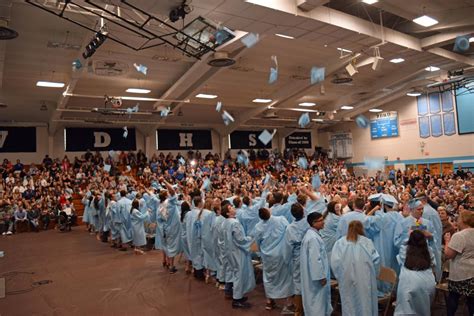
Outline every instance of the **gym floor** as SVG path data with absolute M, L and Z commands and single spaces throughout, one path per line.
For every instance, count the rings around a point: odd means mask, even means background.
M 0 316 L 21 315 L 193 315 L 280 315 L 280 309 L 269 312 L 264 309 L 265 301 L 263 285 L 259 284 L 255 290 L 249 294 L 249 301 L 254 305 L 249 310 L 235 310 L 231 308 L 231 301 L 224 299 L 223 292 L 216 289 L 213 284 L 205 284 L 184 273 L 183 263 L 178 264 L 179 272 L 171 276 L 161 265 L 161 252 L 152 251 L 140 256 L 134 255 L 133 251 L 121 252 L 111 248 L 108 244 L 97 241 L 94 236 L 86 232 L 84 226 L 73 228 L 72 232 L 62 233 L 56 230 L 37 233 L 23 233 L 11 236 L 0 236 L 0 250 L 4 252 L 4 257 L 0 259 L 0 278 L 5 278 L 6 298 L 0 298 Z M 439 306 L 434 315 L 445 315 L 444 309 Z

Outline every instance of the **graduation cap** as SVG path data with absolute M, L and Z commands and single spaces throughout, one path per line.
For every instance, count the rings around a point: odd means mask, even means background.
M 301 168 L 303 169 L 307 169 L 308 167 L 308 162 L 306 158 L 306 157 L 301 156 L 303 157 L 299 157 L 298 162 L 297 160 L 297 165 Z
M 249 33 L 241 39 L 241 42 L 248 48 L 250 48 L 256 44 L 259 40 L 259 34 L 251 33 Z
M 315 174 L 314 176 L 313 174 L 312 181 L 312 185 L 313 189 L 318 190 L 320 187 L 322 183 L 320 178 L 319 174 Z
M 161 190 L 162 188 L 162 187 L 158 182 L 154 181 L 151 183 L 151 187 L 156 190 Z
M 72 62 L 72 66 L 74 71 L 76 70 L 80 70 L 78 69 L 82 68 L 82 64 L 80 60 L 78 59 L 77 59 Z
M 364 129 L 368 127 L 370 123 L 369 119 L 363 115 L 358 115 L 355 120 L 356 123 L 359 128 L 364 128 Z
M 273 55 L 272 57 L 271 55 L 271 60 L 273 61 L 274 65 L 275 66 L 270 68 L 269 81 L 268 79 L 269 84 L 272 84 L 277 81 L 278 77 L 278 65 L 277 56 Z
M 218 29 L 214 36 L 215 36 L 215 40 L 216 44 L 221 45 L 228 37 L 229 35 L 230 34 L 221 28 L 219 29 Z
M 186 162 L 184 158 L 182 157 L 180 157 L 179 160 L 178 160 L 181 165 L 185 165 Z
M 463 53 L 467 52 L 468 51 L 470 47 L 469 36 L 457 36 L 455 40 L 454 46 L 453 49 L 454 52 Z
M 123 134 L 123 138 L 127 138 L 128 136 L 128 130 L 127 126 L 124 126 L 123 129 L 124 130 Z
M 219 112 L 221 111 L 222 107 L 222 102 L 220 101 L 218 101 L 216 105 L 216 111 Z
M 271 134 L 266 128 L 258 137 L 259 140 L 265 145 L 266 145 L 271 142 L 274 135 L 275 134 Z
M 235 120 L 228 112 L 224 110 L 222 116 L 222 120 L 223 118 L 224 123 L 226 126 L 235 121 Z
M 325 77 L 325 67 L 320 67 L 322 68 L 316 67 L 312 67 L 311 69 L 310 76 L 310 80 L 311 84 L 315 84 L 324 81 Z
M 305 128 L 306 126 L 310 124 L 311 121 L 310 116 L 308 112 L 304 113 L 299 117 L 298 123 L 301 128 Z
M 147 68 L 148 70 L 147 66 L 140 64 L 138 64 L 134 63 L 133 65 L 135 68 L 137 72 L 141 72 L 142 74 L 147 75 Z
M 386 205 L 390 207 L 392 207 L 399 203 L 398 202 L 395 197 L 389 194 L 382 194 L 381 198 L 381 202 Z
M 418 198 L 413 198 L 415 199 L 411 199 L 408 203 L 408 207 L 409 205 L 410 210 L 413 210 L 412 211 L 423 205 L 420 199 Z
M 170 107 L 167 107 L 166 109 L 166 107 L 160 111 L 160 116 L 163 117 L 167 117 L 170 111 L 171 111 Z

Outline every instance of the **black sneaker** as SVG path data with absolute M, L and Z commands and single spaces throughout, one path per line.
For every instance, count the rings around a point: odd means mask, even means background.
M 247 309 L 251 307 L 251 304 L 247 302 L 243 302 L 239 300 L 233 300 L 232 304 L 232 308 L 236 309 L 240 308 L 241 309 Z
M 169 270 L 170 275 L 171 274 L 174 274 L 178 271 L 175 267 L 171 267 Z

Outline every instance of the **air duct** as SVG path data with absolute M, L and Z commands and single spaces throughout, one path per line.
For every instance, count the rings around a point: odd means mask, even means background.
M 296 4 L 299 9 L 306 12 L 310 11 L 314 9 L 319 6 L 321 6 L 329 2 L 329 0 L 296 0 Z

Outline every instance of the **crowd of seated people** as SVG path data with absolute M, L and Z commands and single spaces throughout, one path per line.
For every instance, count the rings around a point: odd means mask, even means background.
M 19 160 L 14 166 L 5 159 L 0 171 L 3 175 L 0 189 L 2 193 L 1 210 L 6 235 L 23 222 L 36 229 L 66 208 L 70 208 L 72 194 L 79 193 L 83 198 L 85 212 L 82 219 L 88 226 L 88 230 L 122 251 L 132 244 L 138 255 L 144 245 L 145 226 L 155 229 L 155 248 L 163 250 L 163 266 L 175 273 L 174 257 L 182 252 L 188 261 L 186 271 L 192 266 L 197 279 L 215 279 L 217 283 L 233 300 L 233 308 L 248 307 L 241 286 L 252 288 L 251 276 L 237 275 L 229 285 L 219 270 L 225 264 L 226 256 L 218 257 L 219 241 L 241 244 L 242 249 L 233 249 L 235 255 L 246 257 L 251 241 L 264 249 L 268 235 L 274 230 L 275 234 L 285 234 L 292 222 L 307 221 L 309 226 L 301 225 L 298 244 L 310 226 L 322 236 L 327 252 L 325 260 L 331 261 L 333 248 L 339 251 L 348 245 L 339 241 L 347 235 L 347 240 L 356 243 L 361 240 L 361 249 L 373 249 L 384 265 L 401 273 L 399 264 L 405 262 L 404 275 L 425 267 L 411 264 L 410 243 L 433 252 L 433 262 L 427 263 L 434 268 L 433 282 L 441 280 L 443 261 L 457 257 L 449 245 L 456 248 L 449 235 L 469 227 L 471 219 L 461 214 L 474 211 L 474 190 L 471 172 L 460 169 L 453 173 L 432 176 L 427 170 L 421 173 L 412 170 L 384 172 L 380 171 L 373 177 L 362 176 L 357 177 L 346 168 L 344 162 L 330 159 L 319 150 L 309 155 L 303 151 L 289 150 L 282 152 L 262 150 L 247 153 L 249 162 L 238 159 L 240 152 L 233 156 L 229 150 L 222 159 L 218 154 L 207 153 L 204 157 L 199 151 L 176 155 L 160 153 L 149 158 L 142 152 L 110 152 L 104 155 L 88 152 L 71 163 L 66 156 L 62 160 L 45 157 L 41 165 L 26 169 Z M 275 308 L 275 299 L 304 295 L 302 304 L 306 306 L 304 293 L 311 289 L 274 294 L 274 284 L 265 284 L 268 310 Z M 227 235 L 219 235 L 220 228 L 228 224 L 242 239 L 226 241 Z M 370 200 L 379 193 L 392 196 L 396 200 L 388 204 Z M 344 268 L 338 266 L 338 259 L 334 259 L 331 276 L 344 275 Z M 280 259 L 263 255 L 263 273 L 275 273 L 264 263 Z M 412 311 L 416 306 L 404 306 L 402 300 L 399 305 L 402 314 L 405 307 Z M 410 242 L 413 229 L 423 233 Z M 292 300 L 287 300 L 286 311 L 293 309 Z M 312 184 L 316 174 L 319 178 L 320 185 Z M 348 292 L 346 299 L 358 301 Z M 313 213 L 321 213 L 324 217 L 308 216 Z M 320 221 L 327 221 L 326 227 L 319 225 Z M 194 228 L 200 226 L 197 239 Z M 368 241 L 357 235 L 366 234 Z M 379 264 L 374 261 L 374 272 Z M 233 268 L 247 270 L 242 266 Z

